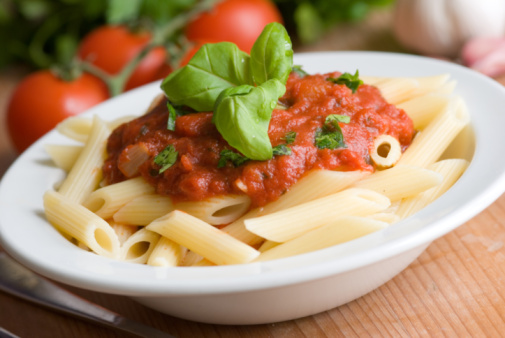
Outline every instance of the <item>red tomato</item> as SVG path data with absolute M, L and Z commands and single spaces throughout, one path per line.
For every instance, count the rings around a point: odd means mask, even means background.
M 134 33 L 124 26 L 101 26 L 91 32 L 82 40 L 78 51 L 78 55 L 82 60 L 86 60 L 108 73 L 114 75 L 121 71 L 149 42 L 151 38 L 151 34 L 147 32 Z M 162 47 L 156 47 L 149 52 L 141 61 L 126 83 L 125 91 L 153 81 L 159 79 L 158 74 L 159 69 L 164 66 L 166 59 L 166 50 Z
M 200 40 L 223 41 L 229 41 L 235 43 L 242 50 L 249 53 L 255 41 L 267 24 L 273 22 L 283 22 L 281 14 L 275 5 L 270 0 L 225 0 L 220 2 L 211 10 L 202 14 L 187 25 L 185 33 L 188 39 L 193 41 Z
M 66 118 L 80 113 L 105 100 L 109 97 L 108 89 L 102 81 L 91 75 L 84 73 L 78 79 L 68 82 L 60 79 L 48 70 L 42 70 L 28 76 L 18 85 L 10 99 L 7 109 L 7 128 L 13 144 L 17 151 L 22 152 L 35 141 L 53 128 L 60 122 Z

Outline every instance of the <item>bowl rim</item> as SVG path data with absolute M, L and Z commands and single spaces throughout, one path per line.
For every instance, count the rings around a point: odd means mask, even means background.
M 152 267 L 111 260 L 77 248 L 61 237 L 53 228 L 51 236 L 57 235 L 58 254 L 53 252 L 50 256 L 53 260 L 45 261 L 47 255 L 34 253 L 14 240 L 20 236 L 8 227 L 13 225 L 12 217 L 31 208 L 31 204 L 13 214 L 12 209 L 17 206 L 10 199 L 9 191 L 27 164 L 44 165 L 43 145 L 51 141 L 69 143 L 53 130 L 39 140 L 20 156 L 5 174 L 0 183 L 0 243 L 8 253 L 28 267 L 45 276 L 67 284 L 96 291 L 135 296 L 202 294 L 230 293 L 280 287 L 309 281 L 347 272 L 364 267 L 400 254 L 410 249 L 427 244 L 451 231 L 485 209 L 505 191 L 505 160 L 497 159 L 491 163 L 490 151 L 483 150 L 495 142 L 494 150 L 505 151 L 505 138 L 486 131 L 501 122 L 505 122 L 505 117 L 488 113 L 484 118 L 476 119 L 471 110 L 472 122 L 476 140 L 474 157 L 467 170 L 451 189 L 434 203 L 412 216 L 386 229 L 347 243 L 314 252 L 272 261 L 232 266 L 208 267 L 189 267 L 173 269 Z M 375 66 L 385 63 L 398 65 L 391 76 L 412 76 L 419 73 L 420 69 L 413 69 L 405 74 L 405 67 L 413 64 L 434 70 L 433 74 L 440 74 L 440 68 L 458 79 L 458 89 L 470 96 L 469 81 L 473 81 L 472 86 L 486 89 L 471 95 L 479 95 L 489 100 L 481 103 L 486 108 L 492 109 L 497 102 L 505 104 L 505 88 L 493 80 L 465 67 L 444 61 L 419 56 L 396 53 L 343 51 L 345 52 L 316 52 L 295 54 L 295 64 L 311 61 L 309 69 L 320 67 L 319 63 L 327 63 L 335 59 L 335 69 L 326 70 L 353 71 L 355 69 L 339 69 L 338 62 L 360 64 L 360 73 L 369 76 L 386 76 L 382 70 L 363 72 L 361 66 L 371 63 Z M 159 87 L 159 82 L 155 82 L 113 98 L 87 111 L 84 115 L 103 114 L 117 105 L 123 106 L 142 97 L 146 107 Z M 45 185 L 50 188 L 62 176 L 58 169 L 52 168 L 50 178 Z M 485 175 L 483 170 L 492 164 L 493 170 Z M 484 183 L 477 186 L 476 178 L 482 179 Z M 467 195 L 469 191 L 473 193 L 470 199 Z M 472 105 L 475 98 L 471 96 Z M 202 289 L 203 278 L 205 283 Z

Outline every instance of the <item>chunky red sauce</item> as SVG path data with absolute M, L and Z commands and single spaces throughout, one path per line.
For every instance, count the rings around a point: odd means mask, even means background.
M 369 156 L 369 150 L 375 137 L 382 134 L 388 134 L 398 139 L 404 149 L 409 145 L 415 133 L 412 122 L 404 112 L 385 101 L 376 87 L 362 84 L 355 93 L 345 86 L 326 81 L 328 77 L 338 78 L 340 72 L 320 75 L 312 75 L 301 78 L 292 73 L 288 81 L 286 94 L 279 100 L 289 108 L 285 110 L 274 110 L 269 128 L 269 136 L 273 146 L 284 144 L 287 132 L 296 132 L 295 141 L 289 145 L 293 154 L 276 156 L 268 161 L 249 161 L 237 167 L 229 163 L 224 167 L 218 168 L 221 150 L 230 148 L 212 123 L 212 113 L 208 112 L 186 114 L 177 118 L 175 131 L 166 130 L 168 115 L 165 100 L 144 116 L 118 127 L 110 136 L 107 149 L 109 156 L 104 166 L 104 175 L 108 185 L 129 178 L 119 169 L 131 159 L 131 148 L 140 146 L 147 153 L 146 160 L 133 175 L 141 175 L 154 186 L 159 194 L 172 196 L 175 201 L 190 200 L 201 200 L 214 196 L 226 194 L 246 194 L 250 196 L 253 207 L 263 205 L 276 199 L 283 194 L 310 169 L 351 170 L 374 171 Z M 314 143 L 315 132 L 323 127 L 326 117 L 331 114 L 346 115 L 350 117 L 350 123 L 339 123 L 347 147 L 336 149 L 318 149 Z M 178 153 L 177 163 L 159 175 L 160 166 L 154 163 L 155 156 L 171 143 Z

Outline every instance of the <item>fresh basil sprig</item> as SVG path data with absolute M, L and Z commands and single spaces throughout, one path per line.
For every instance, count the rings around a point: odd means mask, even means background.
M 258 85 L 272 79 L 278 79 L 281 83 L 285 84 L 292 69 L 293 51 L 291 42 L 288 33 L 281 24 L 269 24 L 264 29 L 256 41 L 251 50 L 251 67 L 254 84 Z
M 188 106 L 198 111 L 212 111 L 215 102 L 220 93 L 225 89 L 243 84 L 253 84 L 250 68 L 250 56 L 246 53 L 240 50 L 235 44 L 228 42 L 221 42 L 214 44 L 207 44 L 203 45 L 186 66 L 179 69 L 170 74 L 162 83 L 161 87 L 170 101 L 175 104 L 184 105 Z
M 357 69 L 354 75 L 346 72 L 341 75 L 337 78 L 327 78 L 327 80 L 332 82 L 336 84 L 341 84 L 346 85 L 350 90 L 351 88 L 352 93 L 355 93 L 358 88 L 363 82 L 359 77 L 359 72 Z
M 278 98 L 284 94 L 286 82 L 293 65 L 293 54 L 291 41 L 284 27 L 278 23 L 270 23 L 264 29 L 251 50 L 251 55 L 240 51 L 236 45 L 226 42 L 205 45 L 200 49 L 186 66 L 170 74 L 162 83 L 162 88 L 171 103 L 182 105 L 186 105 L 198 111 L 214 111 L 213 120 L 222 136 L 229 144 L 247 157 L 254 160 L 269 160 L 273 155 L 272 148 L 268 135 L 268 127 L 272 111 L 277 105 Z
M 272 147 L 268 134 L 268 129 L 271 116 L 273 110 L 277 104 L 277 99 L 284 94 L 286 87 L 278 80 L 272 79 L 256 87 L 248 85 L 244 85 L 225 89 L 218 98 L 214 109 L 213 120 L 218 130 L 228 143 L 248 158 L 256 160 L 267 160 L 271 158 L 273 154 Z

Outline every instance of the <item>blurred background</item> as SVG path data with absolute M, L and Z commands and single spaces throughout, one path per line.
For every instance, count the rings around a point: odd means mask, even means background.
M 202 44 L 210 42 L 232 41 L 247 53 L 266 23 L 275 21 L 283 23 L 291 36 L 295 52 L 351 50 L 366 50 L 411 53 L 444 59 L 462 64 L 501 81 L 505 72 L 505 0 L 458 1 L 454 0 L 80 0 L 0 0 L 0 159 L 1 174 L 16 156 L 65 117 L 77 114 L 110 97 L 166 76 L 172 71 L 185 64 Z

